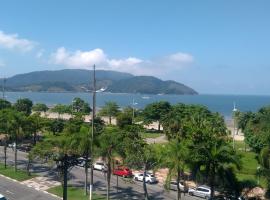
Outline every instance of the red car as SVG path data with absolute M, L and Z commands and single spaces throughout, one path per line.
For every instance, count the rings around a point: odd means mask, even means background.
M 119 166 L 113 170 L 113 174 L 118 176 L 127 177 L 131 177 L 132 175 L 132 171 L 128 168 L 123 166 Z

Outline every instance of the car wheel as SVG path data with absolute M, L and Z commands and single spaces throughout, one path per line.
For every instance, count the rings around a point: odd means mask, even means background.
M 193 196 L 193 193 L 191 192 L 188 193 L 190 194 L 188 195 Z
M 150 181 L 149 180 L 145 183 L 150 184 Z
M 135 177 L 135 181 L 138 181 L 138 179 L 139 178 Z

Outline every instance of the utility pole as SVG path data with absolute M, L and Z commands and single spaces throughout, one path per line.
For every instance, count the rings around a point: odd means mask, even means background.
M 90 152 L 90 181 L 89 200 L 92 200 L 93 184 L 93 158 L 94 160 L 93 153 L 93 147 L 94 131 L 95 131 L 94 124 L 95 115 L 96 99 L 96 85 L 95 68 L 95 64 L 93 67 L 93 91 L 92 108 L 92 131 L 91 135 Z

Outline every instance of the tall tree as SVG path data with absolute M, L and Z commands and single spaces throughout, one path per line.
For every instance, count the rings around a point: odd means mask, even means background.
M 131 107 L 127 107 L 123 109 L 123 111 L 118 114 L 116 119 L 117 123 L 117 126 L 121 128 L 124 128 L 126 126 L 132 125 L 133 119 L 132 121 L 133 116 L 132 112 L 133 112 Z
M 30 115 L 31 113 L 32 108 L 33 104 L 33 103 L 30 99 L 26 98 L 22 98 L 24 99 L 18 99 L 14 105 L 14 107 L 17 111 L 22 112 L 26 115 Z
M 181 199 L 181 197 L 180 182 L 181 177 L 183 177 L 184 173 L 185 165 L 186 167 L 189 159 L 190 153 L 188 146 L 188 141 L 186 140 L 182 140 L 174 139 L 167 145 L 165 151 L 164 150 L 163 161 L 164 165 L 168 167 L 169 171 L 167 179 L 167 182 L 171 181 L 172 176 L 176 176 L 177 188 L 177 200 Z
M 11 141 L 15 142 L 14 143 L 14 168 L 16 172 L 17 170 L 17 146 L 19 142 L 19 139 L 22 137 L 23 133 L 23 126 L 25 123 L 25 118 L 23 114 L 23 113 L 15 111 L 16 110 L 7 110 L 6 114 L 7 120 L 7 126 L 6 124 L 8 134 L 10 135 Z
M 4 99 L 0 99 L 0 110 L 8 108 L 12 108 L 10 107 L 12 106 L 10 102 Z
M 73 99 L 71 107 L 72 107 L 72 111 L 78 113 L 85 114 L 87 115 L 88 113 L 89 115 L 92 110 L 87 102 L 86 102 L 80 98 L 77 97 Z
M 25 133 L 31 135 L 33 139 L 33 145 L 35 145 L 37 141 L 37 135 L 40 130 L 44 127 L 43 117 L 42 119 L 38 113 L 36 113 L 27 117 L 25 122 L 22 127 Z
M 110 199 L 110 185 L 112 169 L 113 157 L 114 153 L 117 152 L 120 144 L 119 140 L 120 141 L 122 141 L 122 135 L 120 130 L 116 127 L 108 127 L 104 129 L 104 130 L 100 135 L 98 139 L 100 142 L 99 150 L 100 154 L 100 155 L 106 163 L 107 167 L 107 200 Z
M 153 103 L 147 105 L 143 111 L 144 121 L 147 124 L 151 123 L 155 121 L 159 122 L 158 123 L 158 129 L 160 132 L 160 125 L 162 117 L 170 111 L 171 107 L 170 103 L 165 101 L 162 101 Z
M 36 112 L 41 112 L 39 113 L 43 112 L 44 112 L 44 113 L 48 111 L 49 108 L 48 108 L 46 104 L 40 103 L 36 103 L 38 104 L 33 105 L 32 110 Z
M 100 117 L 101 116 L 105 116 L 109 117 L 109 124 L 111 124 L 112 117 L 116 117 L 119 113 L 120 111 L 119 112 L 119 107 L 116 102 L 108 101 L 110 102 L 106 102 L 105 104 L 99 112 Z
M 49 160 L 53 161 L 57 165 L 57 169 L 59 172 L 63 189 L 63 200 L 67 200 L 67 191 L 68 173 L 69 169 L 76 165 L 78 156 L 77 149 L 72 147 L 71 145 L 72 143 L 72 139 L 69 134 L 63 133 L 61 134 L 56 136 L 54 135 L 48 136 L 41 142 L 37 143 L 37 145 L 32 149 L 30 155 L 31 153 L 32 158 L 37 158 L 43 159 L 48 161 Z
M 150 199 L 149 198 L 146 182 L 146 175 L 148 170 L 153 169 L 157 166 L 158 162 L 158 158 L 153 146 L 147 144 L 142 138 L 138 137 L 129 137 L 126 135 L 123 141 L 125 149 L 125 162 L 133 168 L 141 169 L 142 167 L 143 173 L 143 181 L 144 199 L 146 200 Z
M 60 118 L 62 114 L 69 113 L 71 113 L 71 109 L 70 106 L 61 104 L 57 104 L 55 107 L 51 108 L 51 111 L 57 113 L 58 113 L 58 118 Z

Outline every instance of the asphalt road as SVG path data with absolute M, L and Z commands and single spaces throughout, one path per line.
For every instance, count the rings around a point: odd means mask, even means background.
M 143 188 L 141 182 L 134 182 L 129 179 L 125 179 L 120 177 L 118 179 L 118 188 L 117 185 L 117 177 L 113 175 L 111 179 L 111 193 L 112 199 L 143 199 Z M 157 200 L 172 200 L 176 199 L 176 192 L 172 191 L 167 191 L 161 186 L 157 184 L 153 184 L 151 185 L 147 185 L 149 196 Z M 69 175 L 69 184 L 80 186 L 84 186 L 84 177 L 85 179 L 84 169 L 80 167 L 73 167 Z M 41 176 L 47 176 L 54 177 L 57 181 L 57 173 L 55 169 L 45 164 L 39 163 L 34 163 L 32 170 L 35 174 L 36 173 Z M 94 192 L 102 194 L 106 194 L 106 181 L 105 177 L 103 173 L 98 171 L 94 171 Z M 24 169 L 26 168 L 27 158 L 27 153 L 22 152 L 18 151 L 18 167 Z M 7 155 L 9 164 L 13 164 L 14 155 L 14 151 L 8 147 Z M 182 195 L 182 199 L 187 200 L 193 200 L 198 198 L 187 195 Z M 0 160 L 2 161 L 4 160 L 3 153 L 0 153 Z M 0 147 L 0 152 L 3 152 L 3 147 Z
M 57 200 L 59 199 L 51 196 L 51 195 L 43 193 L 44 192 L 33 190 L 35 189 L 30 188 L 19 183 L 5 178 L 4 177 L 0 177 L 0 193 L 6 197 L 7 199 L 8 200 Z

